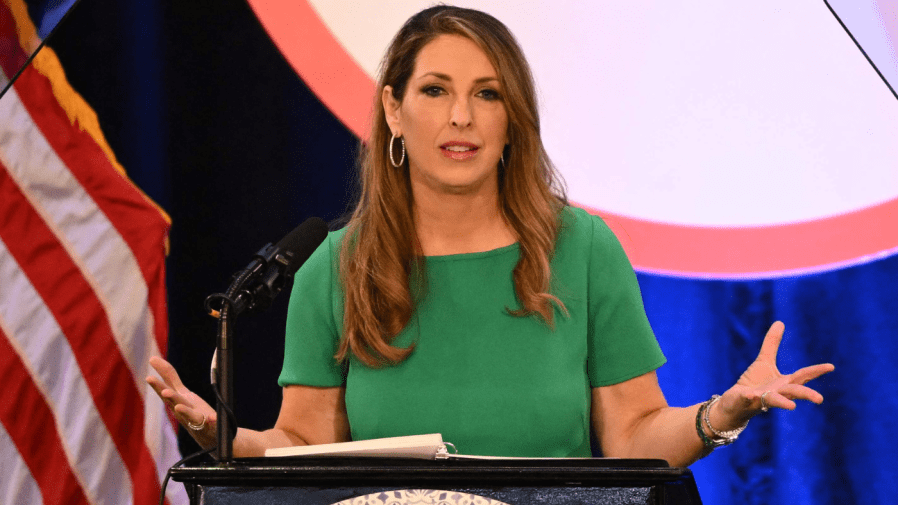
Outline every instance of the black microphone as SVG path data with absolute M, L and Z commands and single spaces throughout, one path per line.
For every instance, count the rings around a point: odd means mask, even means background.
M 233 440 L 237 432 L 236 418 L 233 412 L 233 319 L 244 310 L 260 310 L 268 307 L 287 282 L 325 239 L 328 231 L 325 223 L 319 218 L 309 218 L 274 246 L 269 243 L 258 252 L 248 266 L 235 275 L 227 292 L 210 295 L 205 302 L 207 311 L 218 319 L 218 340 L 211 373 L 217 398 L 216 413 L 218 417 L 216 458 L 220 465 L 231 465 L 233 457 Z M 211 305 L 216 299 L 222 302 L 220 311 L 212 310 Z
M 244 311 L 255 311 L 267 309 L 286 283 L 326 238 L 328 231 L 326 223 L 321 218 L 313 217 L 306 220 L 277 243 L 277 245 L 267 244 L 255 254 L 253 260 L 242 270 L 235 274 L 232 288 L 238 291 L 232 297 L 233 303 L 231 309 L 234 315 Z

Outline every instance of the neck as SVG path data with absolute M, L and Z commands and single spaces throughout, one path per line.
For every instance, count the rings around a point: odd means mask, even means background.
M 420 242 L 423 256 L 432 256 L 486 251 L 509 245 L 516 241 L 515 235 L 500 211 L 497 191 L 478 192 L 471 194 L 438 193 L 414 188 L 414 216 L 417 235 Z

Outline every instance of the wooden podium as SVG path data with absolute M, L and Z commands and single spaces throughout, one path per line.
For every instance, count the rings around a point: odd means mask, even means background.
M 393 459 L 389 458 L 303 457 L 299 458 L 241 458 L 229 467 L 218 467 L 213 464 L 172 469 L 172 479 L 184 483 L 192 504 L 212 505 L 239 504 L 270 505 L 302 504 L 319 505 L 401 505 L 405 504 L 436 505 L 614 504 L 701 504 L 691 471 L 685 468 L 670 468 L 664 460 L 594 459 L 477 460 L 462 459 L 438 460 Z

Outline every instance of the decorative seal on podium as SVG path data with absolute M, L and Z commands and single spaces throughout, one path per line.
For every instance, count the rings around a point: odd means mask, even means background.
M 416 489 L 398 490 L 374 493 L 345 500 L 338 502 L 332 505 L 464 505 L 509 505 L 502 502 L 488 498 L 471 494 L 455 491 Z

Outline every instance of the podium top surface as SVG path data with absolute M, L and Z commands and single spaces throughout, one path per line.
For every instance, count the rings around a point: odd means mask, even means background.
M 282 458 L 242 458 L 226 466 L 213 463 L 172 469 L 172 478 L 179 482 L 209 485 L 254 485 L 259 486 L 282 485 L 302 486 L 357 485 L 392 482 L 403 485 L 454 484 L 522 485 L 542 486 L 553 485 L 643 486 L 692 480 L 692 472 L 686 468 L 671 468 L 662 460 L 601 458 L 571 459 L 469 459 L 423 460 L 399 458 L 332 457 L 286 457 Z

